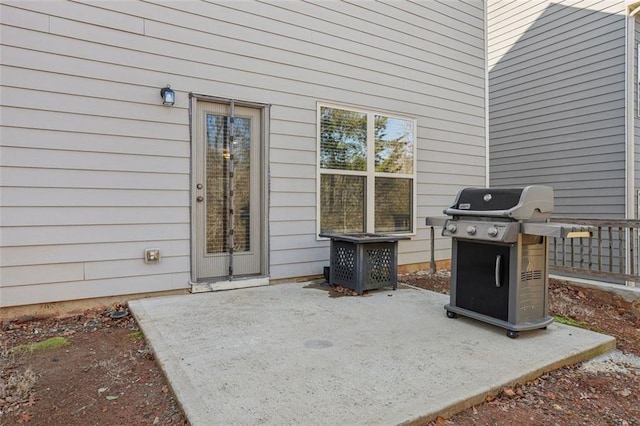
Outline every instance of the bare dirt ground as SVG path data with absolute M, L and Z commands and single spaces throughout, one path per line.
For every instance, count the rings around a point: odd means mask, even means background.
M 0 342 L 0 425 L 28 424 L 41 425 L 183 425 L 187 424 L 135 321 L 123 306 L 114 306 L 108 309 L 90 311 L 58 318 L 19 318 L 3 324 Z M 31 350 L 31 347 L 17 346 L 49 341 L 61 346 Z M 58 341 L 46 340 L 58 337 Z
M 17 318 L 3 322 L 0 337 L 0 425 L 28 424 L 41 425 L 187 425 L 186 420 L 180 410 L 135 321 L 122 305 L 52 318 Z M 550 311 L 582 327 L 616 336 L 620 360 L 567 367 L 548 373 L 533 381 L 503 389 L 499 395 L 488 397 L 486 402 L 447 419 L 439 418 L 428 425 L 640 425 L 640 366 L 634 363 L 640 355 L 640 319 L 638 315 L 593 291 L 552 280 L 550 287 Z M 443 293 L 449 292 L 449 277 L 445 271 L 434 275 L 422 273 L 400 275 L 399 282 Z M 38 342 L 53 343 L 51 348 L 37 349 L 30 345 Z

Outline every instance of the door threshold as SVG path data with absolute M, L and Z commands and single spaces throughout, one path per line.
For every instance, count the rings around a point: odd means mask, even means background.
M 239 277 L 235 277 L 231 280 L 225 279 L 218 280 L 212 279 L 204 279 L 203 281 L 191 282 L 190 293 L 197 293 L 219 291 L 238 289 L 262 286 L 266 286 L 269 285 L 269 276 L 241 276 Z

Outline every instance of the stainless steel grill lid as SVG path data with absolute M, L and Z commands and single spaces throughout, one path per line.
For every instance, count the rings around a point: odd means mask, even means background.
M 427 218 L 427 225 L 443 226 L 442 235 L 460 238 L 499 242 L 517 242 L 519 233 L 539 236 L 568 238 L 589 237 L 592 231 L 592 227 L 570 224 L 548 222 L 554 207 L 553 188 L 546 186 L 532 185 L 520 188 L 466 188 L 459 191 L 454 202 L 443 212 L 452 218 Z
M 445 214 L 452 216 L 502 217 L 514 220 L 545 221 L 550 217 L 554 207 L 554 196 L 552 187 L 537 185 L 532 185 L 521 188 L 467 188 L 460 190 L 453 204 L 444 210 Z

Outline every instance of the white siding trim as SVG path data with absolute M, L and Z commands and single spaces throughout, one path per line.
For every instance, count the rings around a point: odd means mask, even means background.
M 626 52 L 625 59 L 625 129 L 626 147 L 625 163 L 626 175 L 625 188 L 626 210 L 626 218 L 631 219 L 635 218 L 635 204 L 636 200 L 635 193 L 635 143 L 634 120 L 634 86 L 635 82 L 634 71 L 635 24 L 635 17 L 629 16 L 625 21 L 625 48 Z M 625 264 L 629 267 L 629 251 Z
M 484 89 L 485 97 L 484 101 L 485 115 L 485 187 L 490 187 L 490 135 L 489 96 L 489 43 L 488 20 L 488 7 L 483 7 L 484 29 L 484 47 L 485 51 L 484 60 L 485 65 L 484 70 L 484 81 L 485 85 Z
M 635 150 L 634 95 L 634 63 L 635 31 L 635 18 L 629 15 L 625 20 L 625 88 L 625 127 L 626 141 L 625 148 L 626 152 L 625 159 L 625 167 L 626 171 L 625 182 L 625 198 L 626 208 L 625 217 L 628 219 L 635 219 L 635 213 L 636 192 L 635 187 Z M 631 274 L 631 263 L 636 261 L 632 258 L 631 245 L 625 242 L 625 273 Z M 626 242 L 635 237 L 630 235 L 627 228 L 625 238 Z M 627 282 L 634 286 L 636 285 L 632 282 Z

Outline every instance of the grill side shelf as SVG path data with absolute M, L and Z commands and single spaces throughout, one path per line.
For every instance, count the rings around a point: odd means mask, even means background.
M 522 232 L 526 234 L 549 237 L 570 238 L 586 238 L 591 237 L 595 228 L 591 226 L 562 223 L 546 222 L 548 223 L 522 223 Z
M 442 217 L 426 217 L 426 226 L 444 227 L 446 225 L 446 221 L 451 218 L 444 216 Z

